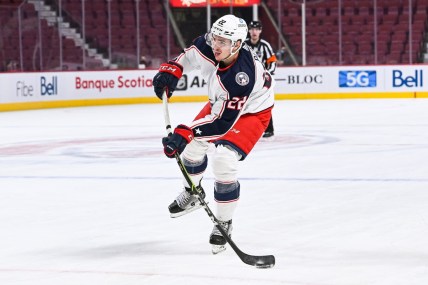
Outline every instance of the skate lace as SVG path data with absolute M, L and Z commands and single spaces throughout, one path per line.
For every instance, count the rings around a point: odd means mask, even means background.
M 229 223 L 228 221 L 222 222 L 224 221 L 219 221 L 219 225 L 224 229 L 226 233 L 228 233 L 230 224 Z M 220 236 L 222 235 L 219 229 L 215 226 L 214 227 L 212 233 L 212 235 L 216 235 Z
M 178 206 L 184 209 L 192 200 L 192 196 L 187 192 L 189 191 L 183 191 L 176 199 Z

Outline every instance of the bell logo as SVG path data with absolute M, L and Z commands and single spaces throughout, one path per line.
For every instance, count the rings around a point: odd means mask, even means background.
M 414 70 L 414 74 L 406 74 L 405 76 L 401 70 L 393 70 L 393 87 L 400 87 L 404 86 L 409 87 L 423 87 L 423 70 L 421 69 L 419 70 Z
M 41 89 L 40 87 L 42 97 L 43 96 L 46 95 L 57 95 L 58 93 L 58 83 L 57 76 L 52 76 L 51 80 L 49 81 L 46 77 L 42 76 L 40 81 L 41 85 Z

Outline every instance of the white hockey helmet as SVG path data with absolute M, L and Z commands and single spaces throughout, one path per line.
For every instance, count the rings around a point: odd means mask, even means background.
M 211 34 L 218 36 L 228 39 L 232 40 L 232 46 L 236 46 L 235 45 L 238 40 L 242 41 L 239 48 L 241 48 L 243 44 L 247 37 L 248 32 L 248 28 L 246 22 L 241 18 L 239 18 L 233 15 L 229 14 L 222 17 L 213 23 L 211 30 Z

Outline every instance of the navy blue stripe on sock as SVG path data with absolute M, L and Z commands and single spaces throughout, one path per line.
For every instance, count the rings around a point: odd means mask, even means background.
M 207 167 L 208 164 L 208 160 L 207 156 L 205 156 L 203 161 L 199 164 L 192 164 L 188 161 L 184 159 L 184 163 L 186 171 L 191 175 L 196 175 L 205 171 Z
M 226 202 L 239 199 L 240 194 L 240 187 L 239 183 L 237 183 L 237 187 L 231 191 L 224 192 L 220 192 L 215 189 L 214 193 L 214 197 L 216 201 L 222 202 Z

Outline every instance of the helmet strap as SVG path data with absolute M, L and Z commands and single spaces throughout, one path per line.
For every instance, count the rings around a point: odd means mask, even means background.
M 234 51 L 233 50 L 236 45 L 236 41 L 237 42 L 236 40 L 231 46 L 230 51 L 230 55 L 229 55 L 225 58 L 220 61 L 224 61 L 228 59 L 234 55 L 239 51 L 242 46 L 242 42 L 241 45 L 241 46 Z

